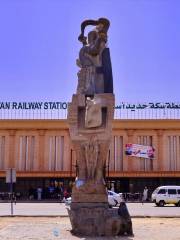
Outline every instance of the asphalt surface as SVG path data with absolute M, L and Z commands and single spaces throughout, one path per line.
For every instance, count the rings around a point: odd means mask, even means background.
M 15 204 L 17 205 L 13 204 L 13 215 L 18 216 L 68 216 L 67 210 L 67 206 L 63 203 L 17 203 Z M 173 205 L 168 205 L 164 207 L 156 207 L 155 204 L 151 203 L 127 203 L 127 205 L 129 212 L 132 217 L 175 217 L 180 218 L 180 207 L 176 207 Z M 9 203 L 0 203 L 0 216 L 10 216 L 11 214 L 11 204 Z

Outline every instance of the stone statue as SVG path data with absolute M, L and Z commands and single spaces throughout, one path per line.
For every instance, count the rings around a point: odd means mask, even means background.
M 113 93 L 112 73 L 110 57 L 109 50 L 106 45 L 107 41 L 107 32 L 110 24 L 108 20 L 104 18 L 100 18 L 98 21 L 92 20 L 88 20 L 84 21 L 81 25 L 81 33 L 79 37 L 79 41 L 82 42 L 83 46 L 79 53 L 79 59 L 77 59 L 77 65 L 80 67 L 80 71 L 78 73 L 78 79 L 77 94 L 81 94 L 92 95 L 96 93 Z M 86 26 L 91 25 L 96 26 L 95 29 L 89 32 L 87 37 L 84 36 L 84 31 Z
M 105 182 L 105 171 L 109 154 L 109 149 L 112 136 L 112 123 L 114 116 L 114 104 L 113 83 L 110 53 L 109 48 L 107 48 L 107 34 L 110 24 L 109 20 L 100 17 L 98 20 L 86 20 L 81 23 L 81 33 L 78 39 L 83 45 L 79 53 L 79 58 L 76 63 L 80 68 L 78 75 L 78 84 L 76 94 L 73 94 L 72 101 L 68 106 L 68 119 L 70 136 L 72 143 L 72 147 L 76 154 L 77 175 L 75 181 L 72 191 L 72 201 L 69 213 L 73 233 L 77 234 L 93 236 L 114 236 L 127 233 L 132 235 L 130 218 L 123 215 L 119 215 L 117 209 L 109 210 L 108 201 L 107 188 Z M 84 36 L 85 26 L 92 25 L 96 28 L 89 32 L 87 37 Z M 119 209 L 120 214 L 123 210 Z

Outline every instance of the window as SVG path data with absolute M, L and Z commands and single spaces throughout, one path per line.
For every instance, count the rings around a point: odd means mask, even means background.
M 168 194 L 176 194 L 176 189 L 168 189 Z
M 140 163 L 140 170 L 143 171 L 152 171 L 153 169 L 153 159 L 147 158 L 141 158 L 139 159 Z M 138 140 L 137 138 L 138 144 L 148 146 L 152 146 L 153 138 L 152 136 L 138 136 Z
M 123 136 L 115 135 L 114 134 L 111 144 L 110 149 L 110 159 L 108 159 L 107 160 L 109 166 L 109 170 L 112 171 L 122 171 L 123 169 Z M 107 157 L 109 158 L 109 156 Z
M 3 170 L 5 169 L 5 136 L 0 136 L 0 169 Z
M 168 162 L 167 166 L 167 170 L 169 171 L 173 171 L 180 170 L 179 163 L 180 154 L 179 150 L 180 144 L 180 136 L 172 135 L 170 136 L 168 136 L 167 146 L 166 150 L 167 148 L 167 162 Z
M 158 193 L 159 194 L 166 194 L 166 189 L 160 189 Z
M 158 193 L 159 189 L 158 187 L 157 189 L 155 189 L 153 193 Z
M 177 190 L 177 191 L 180 196 L 180 189 Z
M 123 147 L 123 137 L 121 136 L 114 136 L 114 154 L 115 152 L 114 167 L 115 171 L 122 171 L 123 169 L 123 149 L 122 151 Z
M 35 168 L 35 136 L 20 136 L 19 141 L 19 153 L 18 166 L 18 170 L 28 170 L 28 171 L 36 169 Z
M 64 168 L 63 164 L 64 158 L 64 136 L 50 136 L 49 139 L 49 163 L 48 170 L 51 170 L 56 171 L 61 170 L 61 172 Z

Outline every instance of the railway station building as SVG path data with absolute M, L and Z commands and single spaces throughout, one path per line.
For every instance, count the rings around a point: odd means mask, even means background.
M 113 122 L 113 134 L 105 169 L 105 176 L 108 187 L 118 192 L 142 192 L 146 185 L 151 192 L 158 186 L 163 185 L 180 185 L 180 121 L 177 119 L 115 119 Z M 4 191 L 8 191 L 8 186 L 5 181 L 6 171 L 9 167 L 16 169 L 17 181 L 15 185 L 15 190 L 27 196 L 30 187 L 40 187 L 44 188 L 54 181 L 58 182 L 65 186 L 70 186 L 75 179 L 77 170 L 76 163 L 76 157 L 70 141 L 67 119 L 0 119 L 0 192 Z M 128 156 L 125 153 L 125 144 L 132 143 L 153 146 L 155 150 L 155 157 L 151 159 Z

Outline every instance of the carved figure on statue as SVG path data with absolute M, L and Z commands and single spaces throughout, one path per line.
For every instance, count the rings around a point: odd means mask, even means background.
M 81 33 L 79 37 L 79 41 L 82 42 L 83 46 L 80 50 L 79 55 L 79 59 L 75 60 L 79 68 L 80 66 L 80 70 L 78 73 L 78 79 L 77 94 L 82 94 L 91 95 L 101 93 L 113 93 L 113 88 L 112 71 L 111 66 L 110 55 L 109 50 L 106 45 L 107 41 L 107 32 L 110 24 L 108 20 L 104 18 L 100 18 L 98 21 L 92 20 L 85 20 L 81 25 Z M 88 26 L 89 24 L 97 27 L 88 33 L 88 37 L 84 36 L 84 31 L 86 26 Z
M 87 141 L 84 145 L 85 155 L 86 164 L 87 168 L 87 178 L 90 179 L 95 179 L 95 175 L 96 171 L 98 158 L 99 152 L 99 148 L 98 141 L 94 138 L 92 137 L 88 143 Z
M 100 127 L 102 123 L 102 114 L 101 101 L 100 99 L 95 97 L 93 98 L 87 97 L 86 99 L 86 103 L 85 120 L 85 128 L 87 128 Z

